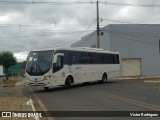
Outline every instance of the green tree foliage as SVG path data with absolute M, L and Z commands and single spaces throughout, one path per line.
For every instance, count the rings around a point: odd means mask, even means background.
M 4 69 L 5 67 L 6 73 L 6 78 L 8 81 L 8 71 L 9 67 L 14 65 L 18 62 L 17 61 L 12 52 L 8 51 L 2 51 L 4 52 L 0 52 L 0 65 L 3 65 Z

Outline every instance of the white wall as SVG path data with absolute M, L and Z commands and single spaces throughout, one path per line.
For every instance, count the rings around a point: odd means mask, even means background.
M 4 75 L 3 72 L 3 67 L 4 66 L 0 65 L 0 76 L 3 75 Z
M 160 75 L 160 63 L 159 65 L 160 57 L 159 49 L 160 29 L 160 25 L 149 25 L 141 24 L 143 25 L 137 24 L 112 24 L 100 29 L 104 32 L 104 36 L 100 36 L 100 47 L 105 50 L 108 50 L 120 52 L 121 58 L 141 58 L 142 68 L 142 74 L 143 76 L 148 75 Z M 96 40 L 96 32 L 93 33 L 88 35 L 82 38 L 82 39 L 78 44 L 76 43 L 71 46 L 74 47 L 87 47 L 92 46 L 92 45 L 97 43 Z

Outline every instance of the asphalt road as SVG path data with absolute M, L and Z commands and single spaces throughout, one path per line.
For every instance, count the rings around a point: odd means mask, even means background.
M 66 89 L 63 87 L 59 87 L 48 89 L 50 90 L 46 92 L 43 88 L 32 88 L 32 89 L 34 93 L 43 103 L 49 111 L 160 111 L 160 83 L 152 83 L 144 82 L 144 80 L 116 80 L 112 82 L 108 82 L 104 84 L 97 84 L 97 83 L 78 85 L 73 86 L 71 89 Z M 119 120 L 131 120 L 135 119 L 142 120 L 157 120 L 160 118 L 156 118 L 144 117 L 146 118 L 132 117 L 127 118 L 125 117 L 83 117 L 86 120 Z M 68 118 L 62 117 L 54 117 L 55 120 L 81 120 L 83 118 L 82 117 L 66 117 Z

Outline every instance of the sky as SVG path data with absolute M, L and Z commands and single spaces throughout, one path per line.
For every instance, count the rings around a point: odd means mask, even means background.
M 19 62 L 25 61 L 29 51 L 42 48 L 47 48 L 59 46 L 68 47 L 75 42 L 80 40 L 84 36 L 96 30 L 96 0 L 4 0 L 0 0 L 0 51 L 12 51 Z M 100 27 L 103 27 L 109 24 L 126 24 L 122 22 L 134 23 L 139 24 L 160 24 L 160 13 L 159 15 L 160 7 L 160 1 L 158 0 L 99 0 L 99 7 Z M 118 5 L 112 4 L 108 3 L 118 3 Z M 144 6 L 142 5 L 154 5 L 152 6 Z M 131 4 L 129 5 L 124 5 L 125 4 Z M 123 5 L 119 4 L 124 3 Z

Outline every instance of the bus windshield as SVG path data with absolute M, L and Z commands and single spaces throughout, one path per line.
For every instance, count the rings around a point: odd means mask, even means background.
M 52 65 L 53 49 L 51 52 L 51 50 L 49 51 L 34 51 L 30 52 L 27 58 L 26 65 L 26 72 L 30 75 L 37 75 L 35 76 L 39 75 L 43 75 L 51 69 Z

